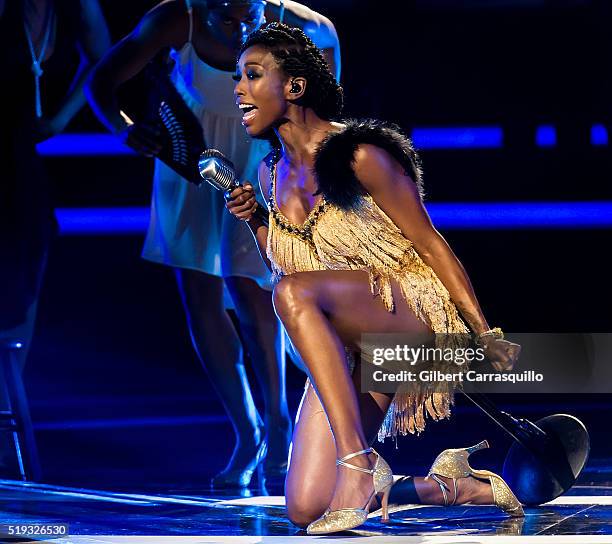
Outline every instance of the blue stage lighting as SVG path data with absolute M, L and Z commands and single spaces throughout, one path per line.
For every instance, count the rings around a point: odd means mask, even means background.
M 442 128 L 414 128 L 411 134 L 411 137 L 416 148 L 420 150 L 435 149 L 455 149 L 478 148 L 500 148 L 503 144 L 503 132 L 501 127 L 493 126 L 488 127 L 464 127 Z
M 441 229 L 551 229 L 612 228 L 612 202 L 533 202 L 453 203 L 428 203 L 427 208 L 434 224 Z M 142 235 L 147 229 L 149 218 L 149 207 L 126 207 L 124 208 L 84 208 L 58 209 L 56 212 L 62 235 Z
M 596 124 L 591 127 L 591 144 L 594 146 L 608 146 L 608 130 L 604 125 L 600 124 Z
M 57 209 L 56 214 L 60 227 L 60 235 L 106 235 L 143 234 L 148 226 L 149 216 L 149 207 L 121 207 L 119 208 L 71 208 Z
M 116 137 L 110 134 L 81 134 L 73 133 L 71 134 L 61 134 L 53 137 L 41 143 L 37 144 L 36 148 L 39 154 L 45 156 L 66 156 L 89 155 L 133 155 L 137 153 L 125 145 Z
M 537 127 L 536 132 L 536 144 L 541 147 L 554 147 L 557 143 L 557 139 L 556 128 L 551 125 L 542 125 Z
M 435 225 L 442 229 L 546 229 L 608 228 L 612 228 L 612 202 L 517 202 L 467 203 L 432 203 L 427 206 L 428 210 Z
M 503 147 L 503 129 L 498 126 L 481 126 L 477 127 L 415 127 L 411 133 L 411 137 L 417 149 L 421 150 L 440 149 L 494 149 Z M 118 138 L 110 134 L 81 134 L 73 133 L 58 135 L 37 145 L 37 151 L 44 156 L 113 155 L 136 155 L 134 151 L 120 142 Z M 557 136 L 555 127 L 551 125 L 542 125 L 536 128 L 536 145 L 543 147 L 554 147 L 557 143 Z M 591 127 L 591 144 L 597 146 L 608 145 L 608 132 L 604 125 L 598 124 Z

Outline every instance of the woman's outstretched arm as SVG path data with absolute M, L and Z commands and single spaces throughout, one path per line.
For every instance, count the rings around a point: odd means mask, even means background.
M 117 91 L 120 85 L 136 75 L 163 49 L 167 47 L 180 48 L 187 41 L 189 32 L 189 19 L 184 0 L 169 0 L 156 6 L 145 15 L 134 30 L 114 46 L 94 68 L 86 84 L 85 93 L 97 117 L 111 132 L 123 135 L 126 144 L 146 155 L 151 155 L 160 149 L 157 137 L 152 128 L 145 126 L 131 125 L 122 117 L 117 99 Z
M 453 301 L 474 333 L 479 334 L 489 330 L 489 326 L 481 309 L 466 271 L 442 235 L 435 229 L 425 208 L 416 185 L 397 161 L 381 148 L 368 144 L 361 144 L 355 153 L 354 170 L 357 177 L 379 206 L 400 229 L 406 238 L 412 241 L 416 250 L 421 257 L 433 270 L 447 289 Z M 501 356 L 494 359 L 505 363 L 510 362 L 502 355 L 508 350 L 504 349 Z M 503 341 L 503 345 L 492 345 L 491 348 L 500 347 L 507 348 L 509 343 Z M 518 345 L 512 355 L 518 356 Z M 499 354 L 497 349 L 495 355 Z

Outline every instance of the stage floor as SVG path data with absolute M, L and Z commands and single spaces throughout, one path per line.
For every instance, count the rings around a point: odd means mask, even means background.
M 591 456 L 576 485 L 568 493 L 549 504 L 527 509 L 525 519 L 513 520 L 494 507 L 469 506 L 448 508 L 417 505 L 391 515 L 391 523 L 382 525 L 376 515 L 358 530 L 328 537 L 310 537 L 290 523 L 285 514 L 283 496 L 238 496 L 213 494 L 207 486 L 210 478 L 224 467 L 232 453 L 234 438 L 232 428 L 198 367 L 177 369 L 171 352 L 161 361 L 129 356 L 130 330 L 126 328 L 126 350 L 88 350 L 62 337 L 41 341 L 39 364 L 28 367 L 30 403 L 45 484 L 28 484 L 0 479 L 0 528 L 9 524 L 68 524 L 70 536 L 53 542 L 71 543 L 222 542 L 340 542 L 349 541 L 420 543 L 539 542 L 601 542 L 612 544 L 612 457 L 610 453 L 610 422 L 612 418 L 612 400 L 608 396 L 578 395 L 496 398 L 499 405 L 517 417 L 534 420 L 553 413 L 569 413 L 583 420 L 591 436 Z M 513 440 L 466 399 L 458 395 L 451 419 L 433 424 L 423 435 L 402 437 L 396 442 L 389 440 L 376 446 L 397 474 L 424 475 L 437 454 L 448 447 L 463 447 L 487 438 L 492 448 L 479 452 L 471 465 L 501 473 L 504 456 Z M 294 381 L 288 389 L 290 411 L 294 415 L 303 389 L 303 374 L 293 374 Z M 75 351 L 65 354 L 66 345 Z
M 590 542 L 612 543 L 612 483 L 601 478 L 603 472 L 597 471 L 600 477 L 585 485 L 577 485 L 567 494 L 539 507 L 526 508 L 526 518 L 510 519 L 494 507 L 475 506 L 441 507 L 413 505 L 391 514 L 391 523 L 381 524 L 378 512 L 372 513 L 367 523 L 357 530 L 326 537 L 309 537 L 290 523 L 284 515 L 284 496 L 254 495 L 240 497 L 203 492 L 172 490 L 165 493 L 116 493 L 107 491 L 0 480 L 0 524 L 6 529 L 8 525 L 41 524 L 68 524 L 70 536 L 46 541 L 66 543 L 173 542 L 296 542 L 309 541 L 358 542 L 362 541 L 417 543 L 504 542 L 506 536 L 522 536 L 512 542 L 563 542 L 575 544 Z

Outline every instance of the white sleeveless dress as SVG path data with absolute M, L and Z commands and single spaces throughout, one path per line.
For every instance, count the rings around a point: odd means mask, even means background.
M 142 255 L 147 260 L 175 267 L 193 269 L 220 277 L 239 276 L 253 278 L 263 289 L 272 290 L 271 276 L 260 255 L 253 237 L 246 223 L 235 218 L 225 209 L 222 192 L 207 184 L 197 187 L 180 176 L 160 161 L 156 161 L 154 177 L 150 221 Z M 266 201 L 260 193 L 257 175 L 259 163 L 270 150 L 268 142 L 249 138 L 241 123 L 242 113 L 235 104 L 233 73 L 216 69 L 201 60 L 189 40 L 179 51 L 172 51 L 171 56 L 175 64 L 171 77 L 178 91 L 201 123 L 207 146 L 219 150 L 232 160 L 241 181 L 249 180 L 255 189 L 258 201 L 266 208 Z

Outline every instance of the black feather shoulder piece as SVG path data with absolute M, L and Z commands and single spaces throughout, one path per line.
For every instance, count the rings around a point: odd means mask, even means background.
M 355 175 L 353 168 L 355 152 L 360 144 L 370 144 L 382 148 L 401 164 L 405 171 L 417 185 L 422 194 L 422 176 L 419 158 L 410 140 L 397 125 L 369 119 L 363 120 L 348 119 L 341 122 L 346 126 L 339 131 L 330 133 L 319 145 L 315 154 L 314 171 L 318 185 L 317 194 L 322 194 L 328 202 L 332 203 L 343 209 L 356 208 L 361 196 L 367 193 Z

